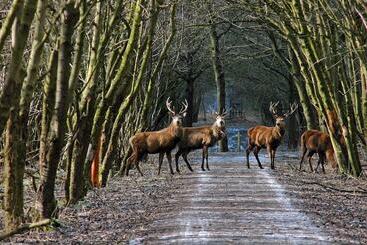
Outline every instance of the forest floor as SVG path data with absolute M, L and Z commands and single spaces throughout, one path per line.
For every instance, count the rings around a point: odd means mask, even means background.
M 347 243 L 367 244 L 367 180 L 366 176 L 359 178 L 353 178 L 336 174 L 335 171 L 327 166 L 325 175 L 320 173 L 311 173 L 307 164 L 303 165 L 303 171 L 298 171 L 299 165 L 299 159 L 291 159 L 284 160 L 282 164 L 278 164 L 279 168 L 274 172 L 279 182 L 286 190 L 285 194 L 291 198 L 295 206 L 301 208 L 303 212 L 312 219 L 313 223 L 322 228 L 331 235 L 337 241 L 348 241 Z M 363 165 L 366 170 L 367 163 L 364 159 Z M 317 155 L 313 161 L 315 167 Z
M 50 242 L 63 243 L 116 243 L 130 241 L 130 245 L 148 242 L 185 241 L 189 243 L 211 241 L 250 241 L 267 242 L 318 243 L 367 243 L 367 181 L 363 179 L 355 179 L 337 176 L 327 169 L 327 175 L 296 171 L 298 165 L 297 154 L 279 154 L 276 164 L 277 169 L 273 171 L 269 170 L 268 158 L 262 157 L 266 169 L 260 170 L 251 157 L 251 170 L 245 168 L 243 155 L 235 153 L 212 153 L 209 158 L 212 169 L 209 173 L 200 171 L 198 155 L 192 154 L 191 159 L 195 173 L 189 173 L 183 163 L 181 167 L 181 175 L 170 176 L 165 168 L 161 176 L 156 176 L 156 165 L 151 163 L 152 159 L 141 165 L 145 175 L 142 179 L 133 169 L 129 178 L 114 177 L 107 188 L 90 191 L 86 198 L 75 206 L 61 209 L 59 219 L 60 226 L 46 231 L 34 230 L 14 236 L 6 241 L 14 243 Z M 192 240 L 195 236 L 200 240 Z M 264 156 L 265 152 L 259 153 Z

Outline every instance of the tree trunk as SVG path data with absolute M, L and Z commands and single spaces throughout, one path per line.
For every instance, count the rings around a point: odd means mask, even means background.
M 298 148 L 298 140 L 300 136 L 299 131 L 299 124 L 298 126 L 297 121 L 296 112 L 294 115 L 288 118 L 288 131 L 287 129 L 288 137 L 288 148 L 290 149 L 294 149 Z M 289 83 L 289 104 L 293 103 L 297 101 L 295 88 L 293 76 L 291 74 L 288 81 Z
M 318 129 L 317 119 L 315 111 L 312 105 L 306 89 L 305 84 L 306 81 L 301 81 L 301 79 L 298 75 L 302 72 L 301 71 L 298 64 L 297 65 L 297 60 L 294 53 L 289 46 L 288 49 L 289 57 L 291 62 L 293 77 L 292 79 L 297 90 L 297 91 L 303 111 L 303 115 L 306 121 L 306 124 L 307 130 L 316 129 Z
M 153 41 L 153 37 L 156 26 L 159 10 L 155 3 L 152 6 L 152 14 L 151 21 L 148 33 L 147 42 L 144 52 L 142 56 L 142 60 L 140 70 L 135 81 L 134 81 L 130 92 L 120 107 L 117 115 L 112 126 L 112 130 L 107 148 L 106 153 L 103 160 L 102 179 L 102 186 L 106 186 L 109 172 L 116 154 L 116 145 L 118 137 L 118 133 L 121 129 L 122 121 L 127 111 L 130 107 L 138 92 L 142 84 L 143 77 L 147 67 L 148 61 L 151 56 Z M 173 32 L 172 32 L 165 45 L 159 57 L 157 66 L 154 71 L 152 75 L 150 82 L 153 78 L 155 81 L 158 72 L 166 56 L 166 52 L 167 52 L 173 38 L 174 32 L 174 23 L 171 22 Z M 171 17 L 175 15 L 175 4 L 171 9 Z M 144 49 L 144 46 L 139 48 Z
M 24 125 L 20 122 L 19 113 L 19 102 L 16 96 L 20 94 L 22 82 L 24 80 L 25 74 L 21 67 L 22 63 L 22 54 L 26 43 L 29 30 L 35 10 L 37 1 L 30 1 L 25 4 L 22 17 L 18 16 L 13 26 L 12 55 L 8 77 L 6 83 L 13 83 L 4 89 L 4 94 L 2 94 L 2 100 L 8 91 L 12 93 L 12 101 L 7 101 L 10 105 L 10 109 L 6 126 L 4 153 L 4 205 L 5 215 L 4 220 L 6 232 L 12 230 L 19 226 L 23 218 L 23 207 L 24 203 L 23 196 L 23 179 L 25 166 L 26 150 L 26 131 L 22 126 Z M 15 71 L 18 70 L 18 73 L 10 73 Z M 26 24 L 25 21 L 31 21 Z M 29 65 L 32 66 L 32 61 Z M 32 55 L 34 50 L 33 46 Z
M 210 24 L 210 39 L 211 47 L 210 45 L 211 52 L 211 56 L 213 69 L 217 90 L 217 103 L 218 109 L 217 109 L 219 113 L 223 113 L 225 109 L 226 105 L 225 78 L 223 64 L 221 59 L 219 43 L 219 39 L 216 30 L 215 24 Z M 223 152 L 228 152 L 228 140 L 226 136 L 223 140 L 219 141 L 220 151 Z
M 184 119 L 184 126 L 187 127 L 192 127 L 194 114 L 194 80 L 190 79 L 191 80 L 186 80 L 185 99 L 187 100 L 188 104 L 188 106 L 186 116 Z
M 2 23 L 0 31 L 0 53 L 3 48 L 7 37 L 10 34 L 11 28 L 17 16 L 20 16 L 20 12 L 22 11 L 23 3 L 24 5 L 24 0 L 16 0 L 14 1 L 13 1 L 12 5 L 5 19 Z
M 55 103 L 49 129 L 49 133 L 47 138 L 48 145 L 47 152 L 43 153 L 46 157 L 44 159 L 40 159 L 40 185 L 37 194 L 37 208 L 41 218 L 48 218 L 57 215 L 56 210 L 57 205 L 54 194 L 55 181 L 58 164 L 60 160 L 62 149 L 64 145 L 64 141 L 66 124 L 66 116 L 69 104 L 68 97 L 69 83 L 70 67 L 72 47 L 71 40 L 75 25 L 78 19 L 78 11 L 74 6 L 74 1 L 68 1 L 65 5 L 64 11 L 62 15 L 62 22 L 61 33 L 58 41 L 59 45 L 55 99 Z
M 154 85 L 156 81 L 165 59 L 169 48 L 170 47 L 174 37 L 176 33 L 176 25 L 175 20 L 176 8 L 176 4 L 172 4 L 171 7 L 170 23 L 171 27 L 171 32 L 160 54 L 159 59 L 153 71 L 148 83 L 147 87 L 147 91 L 144 100 L 144 102 L 141 114 L 141 125 L 139 129 L 139 131 L 148 127 L 148 110 L 150 106 L 152 100 L 152 96 L 154 91 Z
M 5 83 L 1 91 L 0 98 L 0 134 L 2 133 L 5 125 L 9 116 L 9 112 L 13 106 L 19 103 L 20 92 L 22 83 L 21 74 L 23 72 L 22 67 L 22 61 L 24 49 L 25 49 L 29 33 L 30 27 L 32 23 L 35 12 L 36 12 L 37 0 L 30 0 L 25 3 L 23 8 L 22 15 L 17 11 L 18 16 L 13 24 L 14 31 L 13 32 L 13 39 L 11 60 Z
M 199 95 L 198 94 L 196 103 L 194 103 L 194 108 L 193 106 L 194 110 L 193 117 L 193 122 L 198 122 L 198 116 L 200 111 L 200 107 L 202 102 L 202 97 L 203 96 Z
M 23 164 L 22 157 L 18 153 L 20 145 L 19 144 L 20 141 L 18 133 L 13 133 L 20 129 L 18 121 L 17 112 L 12 110 L 9 117 L 5 134 L 4 159 L 4 209 L 5 213 L 4 218 L 5 230 L 8 231 L 14 230 L 15 228 L 21 224 L 23 217 L 23 178 L 25 165 Z
M 90 137 L 90 143 L 88 147 L 87 154 L 84 164 L 84 177 L 86 180 L 90 180 L 90 169 L 92 161 L 92 156 L 93 156 L 97 146 L 99 133 L 102 127 L 107 112 L 110 105 L 115 103 L 116 95 L 120 93 L 124 88 L 121 84 L 121 79 L 130 66 L 131 57 L 133 53 L 133 51 L 141 22 L 143 6 L 145 2 L 144 0 L 137 0 L 134 5 L 133 12 L 132 22 L 130 34 L 126 48 L 122 57 L 121 63 L 117 71 L 115 76 L 112 80 L 104 99 L 99 102 L 96 109 L 93 120 L 93 124 Z M 85 185 L 86 190 L 90 188 L 90 183 Z
M 103 19 L 106 18 L 102 10 L 105 3 L 103 2 L 97 2 L 96 5 L 95 16 L 93 24 L 93 35 L 87 72 L 85 80 L 87 81 L 86 87 L 83 91 L 81 98 L 76 98 L 76 106 L 79 106 L 80 116 L 76 115 L 73 122 L 74 126 L 74 132 L 76 132 L 75 139 L 73 146 L 70 163 L 70 182 L 67 187 L 69 193 L 68 204 L 74 204 L 86 194 L 90 187 L 90 173 L 90 165 L 88 170 L 86 169 L 85 162 L 91 160 L 86 158 L 89 146 L 85 142 L 90 136 L 93 125 L 93 120 L 95 113 L 95 106 L 98 101 L 97 92 L 99 78 L 98 74 L 101 70 L 103 63 L 104 50 L 105 50 L 109 41 L 109 37 L 108 33 L 112 31 L 122 10 L 122 0 L 119 0 L 116 4 L 115 9 L 108 23 L 108 26 L 103 33 Z M 116 56 L 112 55 L 110 61 L 111 62 L 115 60 L 116 64 L 118 60 Z M 83 35 L 82 30 L 78 30 L 78 34 Z M 81 12 L 84 12 L 83 6 L 81 6 Z M 73 86 L 70 86 L 70 91 L 73 91 Z M 80 18 L 83 18 L 82 13 Z

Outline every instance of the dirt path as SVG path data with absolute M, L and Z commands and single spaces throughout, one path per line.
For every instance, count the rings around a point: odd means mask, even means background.
M 168 209 L 162 208 L 156 219 L 148 229 L 147 236 L 130 241 L 130 244 L 138 244 L 142 242 L 157 243 L 164 243 L 168 242 L 193 244 L 212 242 L 220 243 L 227 242 L 247 242 L 263 244 L 276 243 L 317 244 L 330 242 L 332 239 L 312 223 L 308 217 L 292 205 L 292 198 L 287 197 L 282 186 L 278 183 L 266 164 L 265 170 L 261 170 L 254 164 L 250 170 L 244 167 L 244 157 L 232 154 L 227 154 L 222 156 L 210 157 L 212 171 L 208 172 L 199 171 L 196 164 L 195 173 L 184 175 L 176 179 L 181 187 L 174 192 L 171 199 L 166 204 Z

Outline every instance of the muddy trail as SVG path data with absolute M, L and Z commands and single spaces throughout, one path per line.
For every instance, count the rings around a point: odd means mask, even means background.
M 237 154 L 226 153 L 210 157 L 211 172 L 198 171 L 196 166 L 196 172 L 181 176 L 176 180 L 181 188 L 176 189 L 171 198 L 166 204 L 168 209 L 163 208 L 147 231 L 149 235 L 131 240 L 129 244 L 152 243 L 182 243 L 191 244 L 237 242 L 256 244 L 282 244 L 286 243 L 299 244 L 314 244 L 327 243 L 332 240 L 328 235 L 313 224 L 311 220 L 298 209 L 292 205 L 293 200 L 285 195 L 284 189 L 277 181 L 266 163 L 263 170 L 259 169 L 252 158 L 252 167 L 249 171 L 244 165 L 244 157 Z

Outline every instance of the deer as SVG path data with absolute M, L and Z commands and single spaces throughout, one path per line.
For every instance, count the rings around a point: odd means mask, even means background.
M 316 130 L 306 130 L 301 136 L 301 144 L 302 156 L 299 169 L 301 172 L 302 168 L 302 164 L 305 156 L 308 151 L 308 158 L 310 170 L 313 173 L 313 169 L 311 161 L 312 156 L 316 153 L 318 153 L 319 157 L 318 163 L 315 172 L 316 172 L 321 163 L 323 173 L 325 174 L 324 164 L 326 159 L 331 162 L 331 166 L 335 169 L 337 166 L 335 161 L 334 152 L 330 137 L 327 133 Z M 343 143 L 343 139 L 341 142 Z
M 187 109 L 188 105 L 187 101 L 183 102 L 181 110 L 177 113 L 174 107 L 172 109 L 170 98 L 168 98 L 166 102 L 166 106 L 170 115 L 172 120 L 169 126 L 165 128 L 158 131 L 140 132 L 131 137 L 129 140 L 130 145 L 132 149 L 132 155 L 128 158 L 127 163 L 127 169 L 126 174 L 128 177 L 129 169 L 133 163 L 142 177 L 143 175 L 139 166 L 139 162 L 148 154 L 155 154 L 159 153 L 159 158 L 158 175 L 160 175 L 161 168 L 163 160 L 165 154 L 167 158 L 171 175 L 174 174 L 172 167 L 171 151 L 175 148 L 177 144 L 180 140 L 182 133 L 182 121 L 186 114 Z
M 181 154 L 189 170 L 193 173 L 193 170 L 190 165 L 188 161 L 187 156 L 192 150 L 202 149 L 202 162 L 201 169 L 205 172 L 204 163 L 206 159 L 206 169 L 210 170 L 208 162 L 208 148 L 211 147 L 219 141 L 226 137 L 225 130 L 225 118 L 227 113 L 224 111 L 222 114 L 215 112 L 216 118 L 215 122 L 211 125 L 204 126 L 198 127 L 184 127 L 182 130 L 182 134 L 180 142 L 178 144 L 178 149 L 175 155 L 176 171 L 180 173 L 178 161 Z
M 266 148 L 268 152 L 269 156 L 271 160 L 271 169 L 275 169 L 275 154 L 277 149 L 280 144 L 283 137 L 285 133 L 285 120 L 297 110 L 299 104 L 294 103 L 290 106 L 290 110 L 283 114 L 284 115 L 279 115 L 276 110 L 279 103 L 279 101 L 275 103 L 270 102 L 269 110 L 272 114 L 275 121 L 275 126 L 271 127 L 265 126 L 256 126 L 249 129 L 247 133 L 248 135 L 248 146 L 246 150 L 247 166 L 250 169 L 249 159 L 249 155 L 252 150 L 260 168 L 263 169 L 262 165 L 258 157 L 258 153 L 262 148 Z

